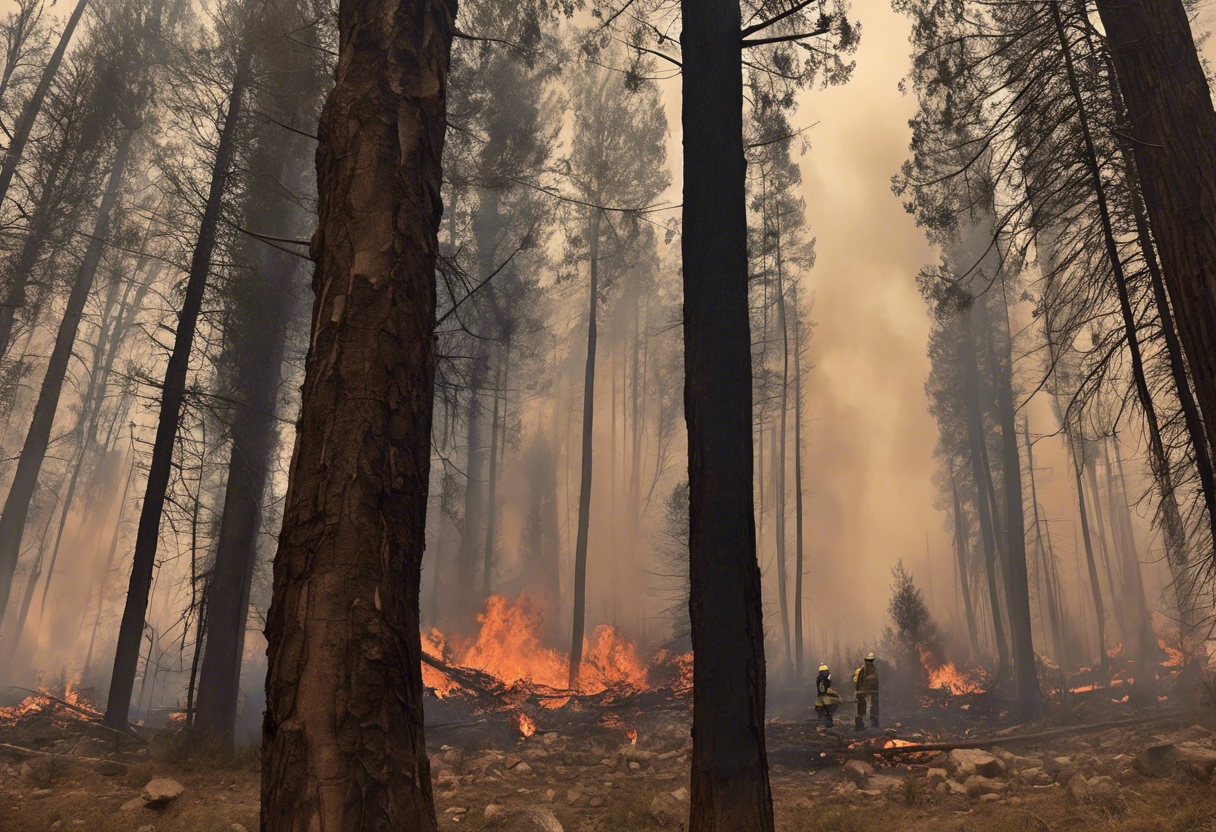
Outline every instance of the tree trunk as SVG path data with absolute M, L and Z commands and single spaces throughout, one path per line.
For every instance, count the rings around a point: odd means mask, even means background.
M 1146 597 L 1130 514 L 1129 503 L 1125 488 L 1121 493 L 1121 500 L 1116 500 L 1114 473 L 1105 442 L 1102 447 L 1102 456 L 1107 486 L 1108 504 L 1113 523 L 1117 522 L 1120 529 L 1119 552 L 1123 566 L 1123 603 L 1132 619 L 1135 642 L 1133 653 L 1145 668 L 1160 661 L 1162 657 L 1152 625 L 1150 609 Z M 1122 464 L 1116 437 L 1112 436 L 1110 442 L 1115 445 L 1116 456 L 1121 470 Z
M 581 472 L 573 582 L 573 621 L 569 673 L 569 687 L 576 690 L 581 666 L 585 620 L 586 569 L 592 478 L 592 465 L 595 365 L 597 322 L 599 247 L 601 212 L 596 208 L 592 213 L 590 225 L 589 280 L 589 314 L 583 402 Z
M 0 619 L 4 615 L 32 496 L 49 443 L 52 426 L 80 322 L 108 236 L 113 207 L 130 153 L 133 132 L 126 131 L 115 154 L 95 225 L 93 237 L 69 295 L 13 481 L 0 518 Z
M 42 73 L 38 84 L 25 106 L 13 131 L 0 168 L 0 205 L 5 200 L 17 167 L 23 156 L 24 150 L 46 97 L 57 74 L 68 46 L 89 0 L 79 0 L 67 21 L 58 43 Z
M 985 326 L 989 354 L 996 387 L 997 409 L 1000 417 L 1003 458 L 1006 545 L 1004 562 L 1006 585 L 1006 601 L 1011 633 L 1012 655 L 1019 706 L 1023 713 L 1032 713 L 1042 706 L 1042 696 L 1039 688 L 1032 635 L 1025 543 L 1024 511 L 1020 456 L 1017 439 L 1015 401 L 1012 387 L 1013 365 L 1012 333 L 1006 321 L 1006 338 L 1001 357 L 996 355 L 992 325 Z M 981 321 L 986 322 L 986 305 L 981 301 Z
M 264 313 L 248 323 L 249 331 L 241 340 L 234 388 L 240 400 L 234 407 L 227 481 L 214 562 L 206 594 L 205 617 L 200 615 L 206 646 L 199 671 L 197 708 L 194 726 L 200 735 L 216 737 L 227 746 L 233 744 L 250 595 L 257 552 L 257 540 L 263 514 L 263 498 L 276 446 L 275 413 L 288 327 L 287 305 L 282 296 L 293 281 L 296 265 L 293 255 L 271 249 L 262 259 L 263 274 L 247 278 L 260 282 L 258 302 Z
M 0 359 L 5 357 L 12 340 L 18 309 L 24 308 L 27 291 L 39 258 L 50 234 L 55 214 L 53 207 L 59 204 L 58 191 L 62 185 L 60 178 L 69 151 L 66 140 L 56 152 L 33 212 L 7 286 L 4 299 L 0 306 Z
M 470 631 L 475 627 L 475 617 L 481 605 L 476 578 L 480 547 L 484 545 L 484 519 L 487 445 L 482 441 L 483 406 L 481 399 L 488 370 L 488 356 L 482 344 L 475 348 L 469 379 L 469 408 L 467 422 L 467 461 L 465 475 L 465 507 L 460 547 L 457 552 L 457 610 L 458 628 Z
M 138 528 L 131 574 L 119 634 L 104 722 L 107 726 L 119 730 L 126 729 L 155 564 L 162 514 L 169 483 L 181 410 L 184 401 L 190 354 L 204 295 L 224 199 L 230 173 L 249 69 L 250 55 L 246 45 L 239 60 L 216 152 L 207 200 L 193 253 L 172 351 L 167 364 L 161 392 L 160 411 Z
M 1186 9 L 1180 0 L 1098 0 L 1097 6 L 1132 129 L 1132 147 L 1143 190 L 1145 205 L 1161 258 L 1162 271 L 1178 321 L 1178 336 L 1186 353 L 1208 437 L 1209 459 L 1216 444 L 1216 118 L 1205 74 L 1196 49 Z
M 262 752 L 262 829 L 266 832 L 375 832 L 437 829 L 423 732 L 419 592 L 430 463 L 435 361 L 435 279 L 447 76 L 456 3 L 369 2 L 342 4 L 339 14 L 340 52 L 337 81 L 322 113 L 318 154 L 319 226 L 313 241 L 316 299 L 298 431 L 274 572 L 274 594 L 267 626 L 269 666 Z
M 1036 548 L 1039 558 L 1040 568 L 1043 574 L 1043 580 L 1052 642 L 1058 663 L 1064 663 L 1063 631 L 1052 579 L 1052 565 L 1043 543 L 1042 526 L 1039 510 L 1033 454 L 1033 446 L 1030 439 L 1028 417 L 1023 422 L 1023 433 L 1027 456 L 1027 468 L 1030 480 Z
M 690 832 L 771 832 L 774 824 L 764 733 L 765 669 L 760 573 L 756 553 L 753 495 L 751 346 L 749 324 L 745 165 L 742 131 L 743 95 L 739 0 L 686 0 L 682 6 L 684 195 L 682 247 L 684 292 L 685 412 L 688 434 L 690 505 L 690 612 L 694 662 Z
M 802 400 L 800 355 L 802 350 L 801 335 L 801 310 L 797 306 L 797 296 L 795 293 L 795 343 L 794 360 L 795 394 L 795 516 L 796 536 L 794 614 L 795 678 L 801 679 L 803 671 L 803 595 L 804 541 L 801 426 L 802 422 Z
M 1153 400 L 1146 378 L 1139 343 L 1139 334 L 1106 199 L 1106 192 L 1085 106 L 1057 1 L 1053 0 L 1050 8 L 1065 60 L 1065 66 L 1078 115 L 1082 135 L 1086 161 L 1095 192 L 1107 258 L 1111 266 L 1118 297 L 1128 351 L 1131 359 L 1133 375 L 1138 400 L 1145 418 L 1150 440 L 1150 468 L 1161 495 L 1163 515 L 1163 533 L 1167 550 L 1175 551 L 1171 563 L 1184 558 L 1185 544 L 1169 462 L 1165 450 Z M 1169 4 L 1170 0 L 1132 0 L 1132 7 L 1162 7 Z M 1208 117 L 1216 128 L 1216 115 L 1213 115 L 1205 80 L 1201 74 Z M 1110 15 L 1126 22 L 1127 14 L 1108 9 L 1101 13 L 1104 25 Z M 1119 63 L 1119 47 L 1115 44 L 1116 34 L 1110 31 L 1109 44 L 1116 63 Z M 1184 15 L 1181 23 L 1188 38 L 1191 33 Z M 1138 166 L 1141 162 L 1140 149 L 1137 145 L 1134 153 Z M 1209 327 L 1216 326 L 1216 316 L 1207 318 Z M 1209 419 L 1216 418 L 1216 408 L 1207 413 Z M 1121 626 L 1126 635 L 1129 629 L 1120 617 Z M 1216 275 L 1209 277 L 1209 293 L 1216 284 L 1210 282 Z M 1095 487 L 1093 497 L 1096 508 L 1098 496 Z M 1216 389 L 1213 389 L 1213 404 L 1216 404 Z M 1211 340 L 1208 346 L 1216 346 L 1216 340 Z M 1213 356 L 1207 355 L 1204 360 L 1213 361 Z M 1150 252 L 1145 252 L 1147 259 L 1152 260 Z M 1215 435 L 1209 425 L 1209 437 Z M 1209 311 L 1216 312 L 1216 302 Z M 1216 186 L 1216 179 L 1207 180 Z M 1216 332 L 1209 331 L 1209 336 L 1216 336 Z M 1216 141 L 1216 129 L 1211 136 Z M 1101 542 L 1105 548 L 1104 535 Z
M 984 441 L 982 416 L 979 406 L 978 371 L 974 337 L 974 311 L 968 310 L 961 324 L 965 335 L 960 344 L 959 351 L 965 374 L 968 439 L 977 510 L 985 552 L 984 562 L 992 629 L 998 653 L 998 675 L 1003 675 L 1009 670 L 1009 650 L 1002 619 L 997 574 L 996 531 L 991 509 L 993 505 L 989 497 L 991 485 L 984 459 Z M 977 300 L 984 303 L 984 297 Z
M 781 410 L 779 416 L 779 431 L 774 438 L 773 455 L 775 486 L 776 562 L 780 620 L 784 647 L 784 657 L 786 668 L 793 667 L 790 624 L 786 536 L 786 518 L 787 492 L 786 461 L 788 444 L 787 421 L 789 381 L 789 336 L 786 315 L 784 289 L 780 267 L 778 270 L 777 307 L 783 345 L 783 358 L 781 388 Z
M 952 459 L 951 458 L 949 474 L 951 485 L 958 575 L 969 639 L 970 656 L 974 661 L 979 655 L 976 619 L 971 593 L 968 565 L 969 554 L 966 534 Z
M 1165 346 L 1175 390 L 1184 419 L 1189 445 L 1193 452 L 1208 517 L 1208 526 L 1212 539 L 1216 542 L 1216 478 L 1200 412 L 1191 388 L 1191 383 L 1143 202 L 1142 187 L 1136 165 L 1125 109 L 1108 48 L 1102 53 L 1108 68 L 1112 100 L 1118 122 L 1115 132 L 1124 166 L 1129 200 L 1135 224 L 1138 244 L 1149 273 L 1154 305 L 1160 321 L 1160 329 Z M 1185 632 L 1193 626 L 1192 614 L 1194 603 L 1187 588 L 1188 553 L 1183 541 L 1184 535 L 1181 514 L 1173 491 L 1162 495 L 1162 523 L 1167 541 L 1173 541 L 1166 549 L 1166 558 L 1174 585 L 1180 621 Z
M 500 403 L 505 383 L 505 367 L 509 357 L 509 338 L 501 347 L 501 351 L 495 363 L 495 381 L 493 389 L 494 402 L 492 412 L 491 437 L 489 464 L 489 474 L 486 507 L 486 532 L 483 561 L 483 597 L 488 598 L 492 592 L 495 544 L 495 531 L 497 511 L 497 490 L 501 435 L 499 423 L 500 411 Z

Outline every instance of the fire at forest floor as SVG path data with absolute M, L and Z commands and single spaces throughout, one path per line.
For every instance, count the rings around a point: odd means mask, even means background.
M 959 830 L 963 832 L 1030 832 L 1034 830 L 1110 830 L 1116 832 L 1216 830 L 1216 713 L 1172 712 L 1168 694 L 1124 700 L 1107 689 L 1074 694 L 1066 705 L 1056 701 L 1042 723 L 1016 725 L 1005 704 L 984 693 L 954 696 L 939 692 L 905 712 L 890 711 L 904 723 L 880 732 L 822 731 L 792 704 L 769 723 L 768 734 L 777 829 L 792 831 L 857 832 L 901 830 Z M 606 710 L 574 703 L 553 711 L 502 710 L 461 715 L 450 702 L 447 723 L 429 715 L 428 742 L 440 829 L 541 830 L 541 826 L 512 825 L 526 808 L 550 811 L 567 832 L 637 832 L 681 829 L 686 816 L 690 742 L 687 699 L 671 697 L 637 708 L 622 700 Z M 143 730 L 148 742 L 125 737 L 119 753 L 114 737 L 95 723 L 96 711 L 83 696 L 66 690 L 60 696 L 36 695 L 0 712 L 0 830 L 7 832 L 187 832 L 238 832 L 257 829 L 259 780 L 256 752 L 225 759 L 186 750 L 171 729 Z M 954 740 L 967 736 L 1002 736 L 1004 745 L 939 752 L 898 761 L 881 753 L 897 739 L 909 742 Z M 1114 721 L 1133 722 L 1104 730 L 1074 733 L 1080 725 Z M 1062 728 L 1067 732 L 1027 743 L 1015 737 Z

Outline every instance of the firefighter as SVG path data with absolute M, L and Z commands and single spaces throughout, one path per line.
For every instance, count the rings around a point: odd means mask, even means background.
M 862 666 L 856 669 L 854 675 L 854 684 L 856 692 L 857 712 L 855 723 L 855 730 L 864 730 L 864 718 L 868 712 L 870 719 L 871 726 L 875 728 L 879 727 L 879 683 L 874 653 L 870 652 L 866 655 Z
M 827 664 L 821 664 L 816 682 L 817 696 L 815 702 L 815 710 L 823 716 L 825 727 L 833 727 L 833 714 L 842 700 L 838 693 L 831 687 L 831 676 Z

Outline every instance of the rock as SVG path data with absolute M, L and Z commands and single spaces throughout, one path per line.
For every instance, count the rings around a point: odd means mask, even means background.
M 487 821 L 492 820 L 501 816 L 505 813 L 504 807 L 500 805 L 491 803 L 486 805 L 484 809 L 484 817 Z
M 1007 765 L 1014 770 L 1022 772 L 1028 769 L 1041 767 L 1042 761 L 1036 758 L 1015 755 L 1011 755 L 1011 759 L 1006 761 Z
M 1098 799 L 1111 798 L 1119 793 L 1119 788 L 1111 776 L 1099 776 L 1088 780 L 1089 796 L 1090 800 Z
M 651 815 L 664 824 L 681 825 L 687 821 L 689 809 L 686 789 L 682 788 L 674 792 L 659 792 L 651 802 L 649 809 Z
M 56 832 L 61 828 L 63 824 L 62 820 L 57 820 L 53 822 L 49 828 L 50 832 Z
M 145 805 L 142 797 L 137 796 L 123 803 L 120 807 L 120 811 L 125 812 L 132 812 L 141 808 Z
M 562 825 L 555 815 L 549 810 L 544 808 L 531 807 L 503 815 L 498 822 L 489 827 L 502 832 L 564 832 Z
M 515 774 L 526 775 L 532 773 L 533 769 L 527 762 L 521 762 L 512 769 Z
M 126 766 L 114 761 L 104 761 L 95 765 L 95 771 L 102 776 L 111 777 L 126 774 L 128 770 Z
M 34 776 L 36 772 L 34 765 L 30 761 L 26 761 L 21 764 L 19 771 L 20 775 L 25 778 L 30 778 Z
M 978 749 L 956 749 L 951 751 L 947 759 L 947 767 L 952 769 L 957 780 L 964 782 L 972 775 L 991 778 L 1004 776 L 1006 772 L 1006 765 L 998 757 Z
M 584 797 L 584 793 L 580 790 L 575 788 L 567 789 L 566 795 L 567 803 L 573 805 Z
M 1180 768 L 1188 770 L 1203 779 L 1208 779 L 1216 768 L 1216 751 L 1200 746 L 1191 744 L 1176 746 L 1172 744 L 1166 744 L 1145 748 L 1133 761 L 1132 765 L 1135 770 L 1146 777 L 1160 777 L 1169 775 Z
M 629 770 L 634 771 L 640 770 L 641 766 L 640 762 L 633 761 L 629 761 L 628 766 Z
M 846 777 L 860 788 L 864 786 L 872 772 L 872 768 L 869 764 L 856 759 L 847 761 L 843 768 L 843 772 Z
M 1083 774 L 1077 773 L 1072 776 L 1065 787 L 1065 794 L 1072 800 L 1077 803 L 1083 803 L 1088 801 L 1090 797 L 1090 793 L 1089 784 Z
M 975 775 L 971 775 L 963 784 L 968 796 L 974 798 L 987 794 L 1005 793 L 1009 787 L 1008 783 L 1002 780 Z
M 152 779 L 144 788 L 142 795 L 144 805 L 150 808 L 163 808 L 181 796 L 185 790 L 184 786 L 170 778 L 157 777 Z
M 978 797 L 978 802 L 996 802 L 1001 800 L 1001 795 L 994 793 L 985 793 Z
M 55 793 L 53 789 L 46 788 L 44 789 L 38 789 L 32 792 L 30 796 L 33 799 L 42 799 L 50 796 Z
M 600 796 L 593 796 L 589 801 L 589 806 L 593 808 L 597 808 L 602 807 L 605 803 L 605 799 Z
M 933 785 L 941 783 L 948 779 L 948 772 L 943 768 L 930 768 L 927 772 L 927 779 L 930 784 Z
M 1071 757 L 1067 756 L 1057 756 L 1055 757 L 1049 757 L 1044 760 L 1043 769 L 1050 775 L 1058 779 L 1060 772 L 1073 767 L 1073 762 Z
M 966 787 L 954 780 L 950 780 L 945 783 L 950 794 L 957 796 L 966 796 L 968 793 Z

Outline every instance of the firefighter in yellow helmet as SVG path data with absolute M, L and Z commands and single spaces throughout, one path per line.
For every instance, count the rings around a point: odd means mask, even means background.
M 829 669 L 826 664 L 820 664 L 816 683 L 817 696 L 815 702 L 815 710 L 823 716 L 825 727 L 833 727 L 833 715 L 842 700 L 838 693 L 831 686 L 831 677 Z
M 866 655 L 862 666 L 855 670 L 853 679 L 856 693 L 857 713 L 855 724 L 855 730 L 864 730 L 864 717 L 869 713 L 871 726 L 877 728 L 879 724 L 879 683 L 874 653 L 870 652 Z

